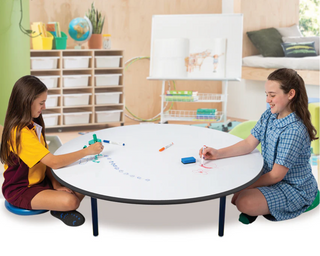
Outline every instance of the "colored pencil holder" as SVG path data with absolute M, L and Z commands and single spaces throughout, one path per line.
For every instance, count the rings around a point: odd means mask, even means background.
M 52 49 L 62 50 L 67 48 L 67 38 L 68 38 L 66 34 L 65 33 L 61 31 L 61 37 L 56 37 L 56 32 L 54 32 L 50 31 L 49 34 L 50 32 L 53 36 L 54 37 Z

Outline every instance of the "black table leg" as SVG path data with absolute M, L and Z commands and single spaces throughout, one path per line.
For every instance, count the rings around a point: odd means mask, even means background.
M 222 197 L 220 199 L 219 219 L 219 229 L 218 233 L 221 238 L 224 234 L 224 230 L 225 216 L 226 196 Z
M 98 236 L 98 216 L 97 203 L 97 199 L 91 197 L 91 203 L 92 217 L 93 233 L 94 236 Z

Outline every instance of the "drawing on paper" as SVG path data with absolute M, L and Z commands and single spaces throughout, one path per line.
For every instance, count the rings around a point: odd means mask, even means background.
M 190 54 L 189 57 L 186 57 L 185 60 L 186 71 L 189 73 L 193 72 L 197 67 L 199 71 L 201 71 L 201 67 L 204 62 L 205 59 L 208 58 L 213 58 L 212 65 L 213 63 L 213 73 L 216 73 L 219 66 L 219 58 L 225 54 L 223 53 L 219 54 L 215 54 L 211 55 L 211 51 L 213 51 L 209 49 L 203 52 Z
M 189 57 L 186 57 L 185 60 L 185 64 L 187 72 L 193 72 L 195 68 L 199 68 L 197 69 L 201 70 L 201 67 L 205 59 L 206 58 L 210 56 L 211 52 L 211 50 L 207 49 L 206 51 L 198 53 L 190 53 Z
M 174 77 L 207 78 L 225 78 L 226 54 L 226 38 L 196 38 L 163 38 L 154 40 L 152 59 L 151 57 L 152 64 L 151 75 L 157 77 Z

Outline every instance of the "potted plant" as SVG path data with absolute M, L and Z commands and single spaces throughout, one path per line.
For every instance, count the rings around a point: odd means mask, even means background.
M 94 2 L 92 2 L 91 7 L 86 14 L 86 16 L 90 21 L 92 25 L 92 34 L 88 42 L 88 47 L 91 49 L 101 49 L 102 47 L 102 32 L 105 19 L 105 15 L 102 19 L 101 11 L 100 13 L 96 8 L 95 9 Z

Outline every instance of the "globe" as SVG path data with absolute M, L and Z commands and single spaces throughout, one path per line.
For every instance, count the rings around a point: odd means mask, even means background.
M 87 17 L 82 18 L 80 17 L 73 19 L 69 24 L 68 28 L 68 32 L 71 38 L 77 42 L 78 44 L 79 45 L 74 48 L 81 48 L 81 46 L 80 45 L 85 42 L 91 37 L 92 33 L 92 25 L 90 21 Z

